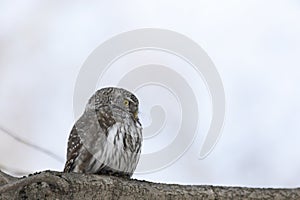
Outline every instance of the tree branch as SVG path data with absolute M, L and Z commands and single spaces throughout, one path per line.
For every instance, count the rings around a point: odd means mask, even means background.
M 300 189 L 282 189 L 260 188 L 231 187 L 209 186 L 204 185 L 200 186 L 196 186 L 169 184 L 154 183 L 150 182 L 116 177 L 111 176 L 70 173 L 66 173 L 51 171 L 46 171 L 34 174 L 27 177 L 18 178 L 12 177 L 0 171 L 0 199 L 300 199 Z

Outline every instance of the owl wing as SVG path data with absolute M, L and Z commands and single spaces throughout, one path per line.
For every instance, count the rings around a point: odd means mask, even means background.
M 75 167 L 74 162 L 78 156 L 79 153 L 81 148 L 82 148 L 82 144 L 80 141 L 80 137 L 78 137 L 78 134 L 75 126 L 74 125 L 69 136 L 68 142 L 67 155 L 67 160 L 65 164 L 64 171 L 65 172 L 73 172 Z
M 109 131 L 111 127 L 113 127 L 116 122 L 113 118 L 113 116 L 110 110 L 104 107 L 100 110 L 86 110 L 82 116 L 78 119 L 73 127 L 69 136 L 68 142 L 67 155 L 67 160 L 64 168 L 64 172 L 77 172 L 84 173 L 82 172 L 91 173 L 95 173 L 92 169 L 95 164 L 96 160 L 93 155 L 97 152 L 102 152 L 105 147 L 105 137 L 109 136 Z

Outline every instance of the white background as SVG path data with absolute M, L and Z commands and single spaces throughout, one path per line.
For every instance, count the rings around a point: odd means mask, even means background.
M 154 173 L 136 175 L 135 178 L 168 183 L 229 185 L 269 187 L 295 187 L 300 185 L 300 105 L 300 78 L 299 62 L 300 48 L 300 2 L 296 0 L 267 0 L 262 2 L 257 0 L 202 1 L 112 1 L 103 3 L 96 1 L 83 2 L 65 1 L 61 3 L 53 1 L 1 1 L 0 8 L 0 125 L 9 129 L 24 139 L 50 150 L 61 157 L 65 157 L 67 138 L 74 121 L 73 114 L 73 94 L 77 76 L 82 65 L 90 53 L 104 41 L 120 33 L 134 29 L 150 27 L 168 29 L 184 34 L 199 44 L 207 53 L 216 65 L 224 84 L 226 96 L 226 118 L 222 136 L 212 153 L 203 160 L 198 160 L 202 137 L 198 137 L 190 149 L 172 165 Z M 61 171 L 65 163 L 57 161 L 46 155 L 16 141 L 0 131 L 0 167 L 11 172 L 31 172 L 49 169 Z

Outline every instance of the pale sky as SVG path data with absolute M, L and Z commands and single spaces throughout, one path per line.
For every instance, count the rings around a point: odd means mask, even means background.
M 113 1 L 102 3 L 94 0 L 88 3 L 75 2 L 31 1 L 16 2 L 1 1 L 0 11 L 0 125 L 9 129 L 24 139 L 50 150 L 65 159 L 67 137 L 74 122 L 73 111 L 73 96 L 78 74 L 89 55 L 105 41 L 114 36 L 127 31 L 143 28 L 156 28 L 167 29 L 183 34 L 199 44 L 215 64 L 223 82 L 226 98 L 226 117 L 221 137 L 211 154 L 203 160 L 198 159 L 205 132 L 198 134 L 193 144 L 180 159 L 160 170 L 149 173 L 135 174 L 135 178 L 158 182 L 189 184 L 202 184 L 271 187 L 295 187 L 300 185 L 300 150 L 299 146 L 300 136 L 300 92 L 299 88 L 300 80 L 299 60 L 300 50 L 300 4 L 297 0 L 278 1 L 238 0 L 222 1 L 123 1 Z M 59 162 L 44 154 L 17 142 L 0 131 L 0 166 L 4 166 L 12 171 L 31 172 L 49 169 L 61 171 L 65 162 Z M 167 123 L 165 135 L 160 135 L 144 142 L 144 152 L 154 152 L 167 145 L 169 139 L 176 136 Z M 197 93 L 199 100 L 200 129 L 205 130 L 208 125 L 211 114 L 207 100 L 207 95 L 204 88 L 201 93 Z M 147 91 L 139 91 L 142 107 L 142 119 L 145 125 L 151 123 L 150 107 L 159 99 L 152 100 L 153 96 L 146 97 Z M 180 118 L 180 110 L 171 114 L 177 118 L 166 118 L 175 125 Z M 170 95 L 160 90 L 161 102 L 169 101 Z M 110 77 L 103 81 L 109 84 Z M 116 78 L 112 77 L 112 85 Z

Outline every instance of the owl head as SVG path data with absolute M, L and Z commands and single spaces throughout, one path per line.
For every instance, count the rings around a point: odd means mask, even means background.
M 99 90 L 90 98 L 87 109 L 91 108 L 96 109 L 105 106 L 109 106 L 113 109 L 118 109 L 126 112 L 131 114 L 134 118 L 134 119 L 138 120 L 138 108 L 139 104 L 138 100 L 135 95 L 130 92 L 129 91 L 122 88 L 112 87 L 107 87 Z

